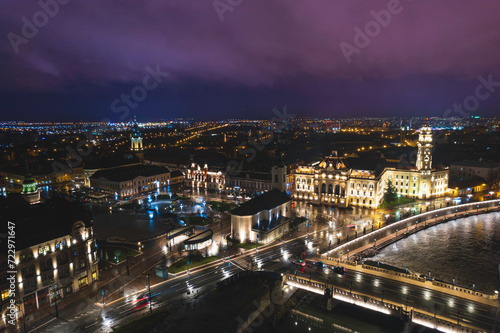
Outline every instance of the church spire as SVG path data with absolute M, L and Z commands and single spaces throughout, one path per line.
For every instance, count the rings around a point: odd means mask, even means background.
M 276 166 L 281 167 L 285 166 L 284 158 L 284 154 L 281 147 L 281 143 L 280 134 L 278 134 L 277 143 L 277 147 L 276 151 L 273 165 Z
M 131 135 L 131 151 L 134 152 L 137 157 L 142 161 L 143 159 L 143 142 L 142 135 L 139 129 L 138 123 L 137 122 L 135 114 L 134 116 L 134 124 Z

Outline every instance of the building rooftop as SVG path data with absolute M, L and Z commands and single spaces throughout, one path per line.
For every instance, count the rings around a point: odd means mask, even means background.
M 73 225 L 76 221 L 82 221 L 88 228 L 92 223 L 92 217 L 90 213 L 84 210 L 84 206 L 76 201 L 71 201 L 61 196 L 54 196 L 45 202 L 37 205 L 31 205 L 24 200 L 19 194 L 9 194 L 7 198 L 0 196 L 0 205 L 2 229 L 1 233 L 6 233 L 8 222 L 15 222 L 16 240 L 16 249 L 19 250 L 23 249 L 71 234 Z M 4 241 L 0 237 L 0 244 Z
M 457 166 L 477 167 L 486 168 L 491 168 L 498 167 L 498 165 L 491 163 L 482 161 L 468 160 L 463 160 L 463 161 L 452 163 L 452 165 Z
M 261 211 L 265 210 L 269 210 L 292 200 L 290 197 L 277 189 L 272 190 L 264 193 L 242 204 L 238 207 L 234 209 L 230 214 L 240 216 L 254 215 Z
M 89 170 L 97 169 L 101 169 L 112 168 L 129 165 L 141 163 L 139 159 L 134 156 L 130 155 L 121 155 L 117 154 L 115 155 L 106 155 L 99 158 L 94 159 L 84 162 L 84 169 L 91 169 Z
M 183 177 L 184 177 L 184 174 L 179 170 L 175 170 L 170 172 L 170 178 Z
M 457 189 L 455 188 L 461 189 L 474 187 L 479 186 L 485 183 L 485 179 L 478 177 L 474 177 L 476 178 L 467 179 L 463 180 L 451 179 L 450 180 L 448 187 L 452 189 Z
M 210 229 L 204 231 L 199 234 L 193 236 L 184 241 L 184 244 L 192 244 L 201 243 L 206 241 L 210 239 L 212 239 L 213 233 L 214 232 Z
M 91 179 L 96 179 L 103 178 L 110 181 L 120 182 L 134 179 L 141 176 L 144 177 L 152 176 L 169 172 L 169 170 L 163 166 L 151 165 L 142 165 L 138 165 L 126 166 L 105 170 L 100 170 L 95 173 L 91 176 Z

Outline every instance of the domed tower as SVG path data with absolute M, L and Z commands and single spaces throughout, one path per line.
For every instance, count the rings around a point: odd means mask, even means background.
M 28 170 L 24 178 L 24 180 L 22 186 L 21 194 L 23 198 L 31 204 L 39 203 L 40 201 L 40 192 L 37 186 L 37 184 L 32 175 Z
M 272 182 L 272 189 L 277 189 L 283 192 L 287 191 L 286 190 L 286 183 L 287 169 L 286 165 L 284 161 L 284 154 L 281 148 L 280 142 L 278 137 L 278 144 L 276 153 L 271 170 Z
M 142 161 L 144 157 L 143 154 L 143 144 L 142 135 L 139 129 L 135 116 L 134 117 L 134 124 L 133 129 L 131 135 L 131 151 Z

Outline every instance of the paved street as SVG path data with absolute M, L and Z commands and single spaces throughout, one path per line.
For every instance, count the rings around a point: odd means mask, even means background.
M 325 222 L 311 222 L 308 228 L 305 222 L 290 233 L 285 235 L 282 242 L 277 241 L 269 246 L 250 251 L 238 256 L 231 255 L 230 264 L 221 260 L 204 268 L 192 270 L 189 275 L 181 274 L 177 277 L 170 277 L 165 281 L 153 275 L 151 281 L 151 290 L 153 310 L 163 305 L 176 304 L 210 288 L 216 283 L 248 268 L 273 270 L 284 273 L 288 269 L 295 270 L 291 263 L 292 258 L 307 257 L 315 257 L 328 249 L 330 236 L 345 226 L 339 226 L 334 230 Z M 60 318 L 47 317 L 41 322 L 29 326 L 29 331 L 37 332 L 54 330 L 71 332 L 76 331 L 110 331 L 110 328 L 143 313 L 149 311 L 146 295 L 145 273 L 153 267 L 163 255 L 161 239 L 150 248 L 145 250 L 145 255 L 140 261 L 130 265 L 130 277 L 125 275 L 125 265 L 104 269 L 102 277 L 107 276 L 107 281 L 94 286 L 91 290 L 82 293 L 81 299 L 60 309 Z M 482 304 L 444 294 L 421 287 L 414 286 L 360 272 L 355 273 L 349 271 L 344 277 L 333 276 L 332 283 L 344 288 L 349 288 L 351 283 L 353 288 L 362 292 L 377 293 L 384 289 L 384 297 L 388 297 L 395 302 L 405 303 L 407 297 L 409 306 L 423 306 L 431 302 L 443 307 L 443 313 L 453 316 L 460 310 L 463 320 L 476 321 L 485 327 L 495 322 L 495 311 Z M 298 274 L 310 274 L 326 280 L 330 277 L 328 270 L 319 272 L 314 268 L 308 266 L 303 273 L 299 270 Z M 219 233 L 221 235 L 229 231 L 226 220 Z M 110 290 L 105 296 L 103 309 L 101 293 L 103 289 Z M 168 259 L 172 263 L 179 253 L 170 253 Z

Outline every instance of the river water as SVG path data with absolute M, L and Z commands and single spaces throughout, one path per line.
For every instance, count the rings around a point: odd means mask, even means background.
M 497 290 L 500 258 L 500 212 L 458 219 L 438 225 L 419 232 L 397 242 L 381 250 L 379 254 L 370 259 L 382 262 L 403 268 L 408 267 L 409 270 L 422 274 L 427 274 L 431 270 L 431 276 L 451 283 L 454 277 L 457 284 L 466 287 L 471 287 L 474 282 L 478 291 L 492 293 Z

